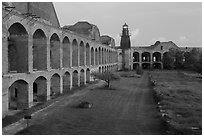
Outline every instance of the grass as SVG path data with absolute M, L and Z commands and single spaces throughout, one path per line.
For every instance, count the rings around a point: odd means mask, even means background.
M 168 126 L 169 133 L 172 134 L 202 134 L 202 79 L 198 78 L 199 77 L 194 77 L 187 75 L 182 72 L 170 71 L 160 71 L 158 72 L 154 71 L 150 73 L 150 80 L 155 82 L 155 87 L 154 85 L 153 88 L 155 100 L 160 103 L 160 109 L 164 110 L 167 115 L 164 119 Z
M 32 114 L 33 113 L 48 106 L 61 98 L 66 95 L 70 95 L 74 93 L 75 92 L 77 91 L 75 90 L 80 90 L 87 86 L 88 85 L 94 84 L 98 82 L 99 81 L 93 81 L 89 82 L 87 85 L 79 86 L 81 87 L 76 87 L 71 90 L 67 91 L 69 92 L 65 92 L 62 94 L 60 94 L 56 96 L 50 100 L 49 100 L 45 102 L 41 102 L 37 104 L 34 106 L 33 106 L 27 110 L 22 110 L 13 115 L 4 117 L 2 120 L 2 126 L 3 128 L 9 125 L 18 121 L 23 118 L 26 113 Z

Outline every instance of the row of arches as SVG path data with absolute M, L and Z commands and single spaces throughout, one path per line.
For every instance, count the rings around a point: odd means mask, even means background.
M 74 39 L 71 41 L 66 35 L 61 42 L 60 38 L 57 33 L 53 33 L 49 38 L 42 29 L 37 29 L 30 38 L 28 33 L 22 24 L 18 23 L 13 23 L 8 30 L 9 34 L 8 39 L 8 72 L 17 72 L 19 73 L 24 72 L 28 72 L 30 55 L 33 62 L 32 66 L 33 70 L 47 70 L 48 68 L 55 69 L 70 67 L 73 67 L 89 65 L 95 65 L 112 63 L 116 62 L 115 57 L 116 59 L 116 51 L 103 47 L 96 46 L 96 47 L 91 46 L 88 42 L 86 43 L 83 41 L 77 42 L 80 40 Z M 30 42 L 32 46 L 31 52 L 30 53 L 29 46 Z
M 142 64 L 138 63 L 133 63 L 133 70 L 136 70 L 140 68 L 145 69 L 162 69 L 163 68 L 162 64 L 163 66 L 162 62 L 156 62 L 152 64 L 150 63 L 145 62 L 147 63 L 140 63 Z
M 145 52 L 141 53 L 137 52 L 134 52 L 133 55 L 133 62 L 152 62 L 150 61 L 157 62 L 161 62 L 162 60 L 162 58 L 163 56 L 166 52 L 162 54 L 163 53 L 157 52 L 152 53 L 148 52 Z
M 90 70 L 89 68 L 85 70 L 83 69 L 79 70 L 81 71 L 74 70 L 72 74 L 71 73 L 67 71 L 61 76 L 57 73 L 53 74 L 50 79 L 47 78 L 43 76 L 40 76 L 34 80 L 32 87 L 33 87 L 31 95 L 32 95 L 34 103 L 38 102 L 42 102 L 46 101 L 49 95 L 51 99 L 62 93 L 64 93 L 68 92 L 73 88 L 79 87 L 84 85 L 90 81 Z M 29 83 L 24 80 L 19 80 L 15 81 L 9 88 L 8 97 L 9 102 L 8 100 L 9 105 L 8 106 L 9 110 L 23 109 L 28 107 L 28 102 L 29 102 L 28 98 L 30 94 L 29 91 Z M 50 88 L 50 93 L 48 93 L 48 88 Z M 47 86 L 50 81 L 50 87 Z M 62 92 L 61 89 L 61 85 L 62 87 Z
M 84 85 L 88 83 L 92 80 L 91 76 L 91 72 L 90 68 L 83 68 L 79 70 L 73 70 L 73 72 L 66 71 L 63 74 L 55 73 L 50 76 L 44 75 L 39 76 L 33 80 L 32 81 L 28 81 L 23 79 L 19 79 L 13 82 L 8 88 L 8 109 L 11 110 L 19 110 L 24 109 L 29 107 L 29 103 L 32 102 L 33 104 L 34 105 L 40 102 L 43 102 L 49 100 L 47 99 L 52 99 L 59 95 L 63 93 L 69 93 L 71 90 Z M 108 70 L 110 71 L 114 71 L 118 68 L 116 64 L 114 65 L 110 65 L 100 66 L 96 69 L 91 70 L 93 71 L 104 72 Z M 31 98 L 33 100 L 28 100 Z

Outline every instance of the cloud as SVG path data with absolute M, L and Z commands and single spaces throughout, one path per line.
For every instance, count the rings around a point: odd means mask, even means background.
M 180 36 L 178 40 L 179 40 L 180 43 L 184 44 L 189 42 L 189 39 L 185 36 Z
M 131 35 L 130 39 L 133 40 L 138 37 L 140 31 L 137 27 L 137 29 L 130 32 Z
M 120 35 L 118 34 L 113 38 L 115 39 L 115 43 L 116 45 L 120 45 Z

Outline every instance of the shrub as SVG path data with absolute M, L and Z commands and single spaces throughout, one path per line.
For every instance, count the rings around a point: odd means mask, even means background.
M 105 81 L 107 83 L 107 87 L 110 88 L 110 82 L 115 80 L 119 80 L 121 78 L 119 76 L 112 72 L 108 71 L 100 73 L 98 72 L 93 72 L 91 75 L 95 78 Z
M 140 67 L 139 66 L 136 70 L 136 74 L 142 75 L 143 73 L 143 69 Z

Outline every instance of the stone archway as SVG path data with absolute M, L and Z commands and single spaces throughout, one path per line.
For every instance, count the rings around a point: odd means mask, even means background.
M 50 93 L 51 98 L 55 98 L 54 97 L 60 94 L 60 76 L 58 74 L 54 74 L 51 78 L 51 90 L 50 88 L 51 95 Z
M 63 62 L 63 67 L 65 68 L 70 67 L 70 56 L 71 58 L 70 53 L 71 50 L 69 38 L 66 36 L 63 40 L 62 44 L 63 42 L 63 60 L 62 58 Z
M 90 81 L 90 70 L 91 69 L 87 68 L 86 73 L 86 83 L 89 83 Z
M 8 106 L 9 110 L 20 110 L 24 109 L 28 107 L 28 83 L 26 81 L 22 80 L 18 80 L 16 81 L 9 87 L 8 98 Z
M 65 72 L 65 74 L 63 76 L 63 93 L 65 93 L 69 91 L 70 91 L 71 82 L 70 84 L 71 80 L 70 73 L 69 72 Z
M 34 81 L 33 86 L 33 102 L 42 102 L 47 100 L 47 81 L 45 77 L 41 76 L 39 77 Z
M 79 87 L 78 76 L 78 71 L 76 70 L 73 72 L 72 79 L 73 88 Z
M 85 74 L 84 69 L 81 69 L 80 74 L 80 86 L 82 86 L 86 84 L 85 81 Z
M 73 67 L 77 67 L 79 65 L 78 58 L 79 54 L 78 53 L 78 46 L 77 41 L 75 38 L 72 43 L 72 65 Z
M 8 71 L 11 72 L 16 72 L 21 73 L 28 72 L 28 34 L 24 26 L 19 23 L 14 23 L 8 30 L 9 34 L 8 41 Z
M 84 66 L 85 64 L 85 47 L 83 41 L 81 41 L 80 44 L 79 48 L 80 46 L 80 66 Z
M 47 68 L 47 42 L 45 34 L 41 29 L 37 29 L 34 34 L 33 37 L 33 70 L 46 70 Z
M 50 65 L 52 69 L 59 69 L 60 67 L 60 41 L 59 36 L 55 33 L 51 36 L 50 41 Z

